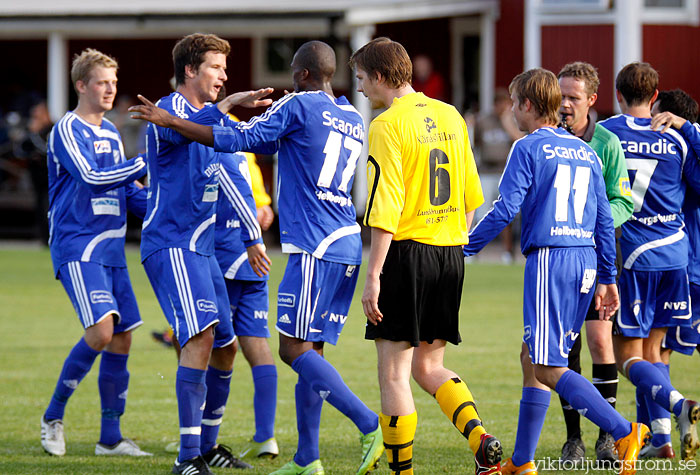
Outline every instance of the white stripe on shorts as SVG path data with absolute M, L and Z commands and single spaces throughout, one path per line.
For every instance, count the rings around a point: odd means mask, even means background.
M 69 275 L 73 286 L 74 294 L 80 310 L 79 313 L 84 326 L 86 329 L 94 324 L 94 318 L 90 304 L 88 294 L 84 282 L 79 261 L 68 262 Z
M 537 293 L 536 316 L 537 326 L 535 334 L 535 363 L 546 365 L 548 364 L 548 348 L 549 326 L 548 322 L 549 308 L 548 276 L 549 264 L 549 248 L 539 248 L 538 252 Z
M 170 248 L 169 250 L 172 268 L 180 300 L 183 310 L 186 324 L 191 337 L 199 333 L 199 329 L 196 314 L 194 300 L 192 296 L 188 273 L 184 264 L 184 260 L 182 250 L 178 248 Z

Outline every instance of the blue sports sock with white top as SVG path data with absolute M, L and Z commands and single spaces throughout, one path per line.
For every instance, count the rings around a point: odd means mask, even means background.
M 323 403 L 323 399 L 299 376 L 295 389 L 296 414 L 298 435 L 298 442 L 297 451 L 294 457 L 294 462 L 303 467 L 320 458 L 319 451 L 319 436 L 321 412 Z
M 292 369 L 299 374 L 316 393 L 353 421 L 363 435 L 378 429 L 378 415 L 372 411 L 350 390 L 334 367 L 314 350 L 309 350 L 296 358 L 292 364 Z
M 555 386 L 555 390 L 569 402 L 573 408 L 605 431 L 610 433 L 616 441 L 629 434 L 632 429 L 631 423 L 619 414 L 600 394 L 593 384 L 581 375 L 568 369 L 561 377 Z
M 677 416 L 679 416 L 682 408 L 683 396 L 674 388 L 661 370 L 653 364 L 645 360 L 637 360 L 629 367 L 628 372 L 629 378 L 632 383 L 643 391 L 645 395 L 657 404 L 671 411 Z
M 79 384 L 92 367 L 96 358 L 101 353 L 91 348 L 82 337 L 72 349 L 65 361 L 54 392 L 51 400 L 44 416 L 46 420 L 63 419 L 66 405 L 70 397 Z
M 200 445 L 202 418 L 203 413 L 202 406 L 204 406 L 207 389 L 205 382 L 206 371 L 179 365 L 176 377 L 176 395 L 178 402 L 180 433 L 180 449 L 178 461 L 182 462 L 201 455 Z
M 111 446 L 122 440 L 122 435 L 120 429 L 120 418 L 124 413 L 125 409 L 130 375 L 127 369 L 128 354 L 120 354 L 102 351 L 98 384 L 101 402 L 102 417 L 101 424 L 100 443 Z
M 534 459 L 536 449 L 547 411 L 550 403 L 551 395 L 550 391 L 532 387 L 523 387 L 519 411 L 516 439 L 512 457 L 512 461 L 515 466 L 520 466 Z
M 262 442 L 274 436 L 274 428 L 277 398 L 277 373 L 275 365 L 260 365 L 252 367 L 252 371 L 254 386 L 254 407 L 256 431 L 253 439 L 256 442 Z
M 205 380 L 206 386 L 206 401 L 204 410 L 202 416 L 202 430 L 200 444 L 200 449 L 202 454 L 206 454 L 215 446 L 225 410 L 230 390 L 232 371 L 220 370 L 209 365 L 206 374 Z

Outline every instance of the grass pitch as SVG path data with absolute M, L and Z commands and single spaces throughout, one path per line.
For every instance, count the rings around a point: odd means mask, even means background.
M 177 405 L 174 393 L 176 364 L 174 352 L 151 340 L 150 331 L 164 329 L 165 321 L 134 249 L 127 250 L 129 269 L 145 325 L 135 332 L 129 366 L 131 380 L 126 414 L 122 418 L 122 434 L 137 441 L 142 448 L 156 455 L 148 458 L 107 458 L 94 456 L 94 446 L 99 437 L 100 406 L 97 388 L 97 366 L 90 372 L 71 398 L 64 417 L 68 454 L 62 458 L 45 455 L 39 441 L 39 420 L 50 398 L 65 357 L 83 332 L 59 281 L 54 280 L 49 253 L 46 249 L 6 246 L 0 250 L 0 332 L 2 339 L 0 366 L 0 474 L 169 474 L 174 457 L 163 449 L 178 437 Z M 510 456 L 514 444 L 521 387 L 521 376 L 518 357 L 522 332 L 522 265 L 506 266 L 478 263 L 467 266 L 462 305 L 461 332 L 464 343 L 447 349 L 446 365 L 462 376 L 475 396 L 486 429 L 500 438 L 504 446 L 504 456 Z M 424 474 L 473 473 L 473 460 L 465 439 L 451 426 L 432 397 L 413 385 L 413 391 L 419 417 L 414 449 L 414 471 Z M 337 347 L 328 347 L 326 354 L 353 391 L 375 411 L 380 409 L 374 345 L 363 339 L 364 320 L 360 302 L 365 270 L 363 266 L 347 324 Z M 328 474 L 354 474 L 361 458 L 357 431 L 351 422 L 326 403 L 323 410 L 320 451 L 324 466 Z M 219 440 L 238 451 L 254 433 L 252 380 L 249 366 L 239 351 L 235 365 L 230 397 Z M 296 445 L 296 425 L 293 393 L 296 377 L 292 370 L 277 360 L 279 378 L 276 435 L 282 453 L 276 460 L 256 462 L 251 474 L 268 474 L 292 458 Z M 554 395 L 538 448 L 537 459 L 557 459 L 566 434 L 558 401 Z M 673 356 L 671 375 L 677 390 L 692 397 L 700 397 L 700 361 L 696 353 L 693 357 Z M 621 379 L 617 407 L 628 420 L 635 417 L 634 393 L 630 383 Z M 274 254 L 271 281 L 271 323 L 276 316 L 275 293 L 285 265 L 285 257 Z M 583 420 L 584 440 L 591 456 L 598 431 L 590 422 Z M 644 468 L 637 473 L 698 473 L 697 469 L 682 470 L 677 460 L 663 470 Z M 590 357 L 585 349 L 582 355 L 584 374 L 590 377 Z M 391 473 L 384 457 L 377 474 Z M 572 473 L 541 468 L 540 474 Z M 270 343 L 276 354 L 277 340 L 274 330 Z M 678 435 L 674 429 L 673 444 L 678 450 Z M 230 471 L 218 468 L 219 475 Z

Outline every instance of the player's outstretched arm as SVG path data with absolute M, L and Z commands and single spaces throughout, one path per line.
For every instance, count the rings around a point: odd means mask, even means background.
M 269 87 L 256 90 L 238 92 L 228 96 L 217 104 L 217 108 L 224 114 L 228 113 L 233 107 L 238 106 L 249 108 L 264 107 L 268 106 L 272 103 L 272 99 L 262 99 L 274 91 L 274 89 Z
M 188 139 L 201 143 L 210 147 L 214 145 L 214 139 L 212 127 L 195 123 L 191 121 L 179 118 L 171 114 L 167 111 L 157 106 L 142 95 L 136 96 L 144 104 L 130 107 L 128 111 L 132 113 L 131 118 L 135 119 L 146 120 L 158 126 L 172 129 Z
M 619 306 L 619 296 L 617 286 L 615 283 L 609 284 L 603 284 L 599 283 L 596 288 L 595 297 L 595 308 L 599 313 L 599 320 L 609 320 L 617 310 Z
M 256 274 L 261 277 L 268 274 L 269 272 L 271 261 L 266 252 L 264 244 L 257 243 L 247 248 L 248 259 L 251 266 Z
M 686 121 L 684 118 L 677 116 L 670 112 L 666 111 L 658 114 L 653 117 L 652 116 L 651 127 L 652 130 L 657 130 L 661 129 L 660 132 L 665 133 L 668 129 L 672 127 L 676 129 L 680 129 Z

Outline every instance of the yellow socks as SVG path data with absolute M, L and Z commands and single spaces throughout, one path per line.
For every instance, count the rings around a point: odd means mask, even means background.
M 413 475 L 412 460 L 412 449 L 417 423 L 417 414 L 415 411 L 411 414 L 403 416 L 390 416 L 380 413 L 379 420 L 382 430 L 383 438 L 390 469 L 393 475 Z
M 486 432 L 481 423 L 472 395 L 467 386 L 460 378 L 453 378 L 442 384 L 438 389 L 435 395 L 437 401 L 444 414 L 449 418 L 457 429 L 468 439 L 470 447 L 473 453 L 476 453 L 480 444 L 480 436 Z

